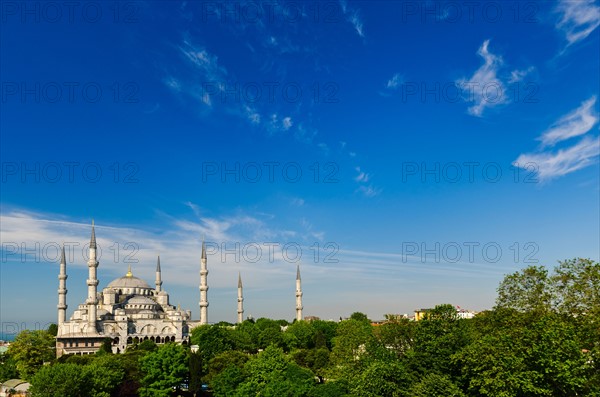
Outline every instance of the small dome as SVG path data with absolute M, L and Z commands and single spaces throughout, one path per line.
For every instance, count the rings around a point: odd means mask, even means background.
M 139 305 L 156 305 L 156 302 L 152 299 L 148 297 L 140 295 L 136 295 L 127 301 L 126 305 L 134 305 L 132 304 Z
M 151 289 L 151 287 L 143 280 L 134 276 L 125 276 L 116 279 L 110 282 L 107 287 L 116 289 L 123 288 L 136 288 Z

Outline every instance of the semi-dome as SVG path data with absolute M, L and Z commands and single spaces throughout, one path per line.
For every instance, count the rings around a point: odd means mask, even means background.
M 139 295 L 136 295 L 128 300 L 126 304 L 129 305 L 135 305 L 133 304 L 142 305 L 146 305 L 157 306 L 156 302 L 152 299 L 148 297 Z

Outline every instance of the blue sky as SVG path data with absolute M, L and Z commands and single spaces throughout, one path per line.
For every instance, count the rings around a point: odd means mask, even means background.
M 1 232 L 0 313 L 3 330 L 56 320 L 57 245 L 69 245 L 68 314 L 85 299 L 85 249 L 94 217 L 102 253 L 99 270 L 100 287 L 126 272 L 131 263 L 134 274 L 153 281 L 156 256 L 160 254 L 165 289 L 197 318 L 200 246 L 203 235 L 209 244 L 209 321 L 235 321 L 237 273 L 244 279 L 246 315 L 293 319 L 295 303 L 295 267 L 301 264 L 305 314 L 337 319 L 359 310 L 376 319 L 387 313 L 411 313 L 414 309 L 448 302 L 474 311 L 492 307 L 501 277 L 533 263 L 553 267 L 558 260 L 575 257 L 599 258 L 599 164 L 598 115 L 600 6 L 597 1 L 521 2 L 352 2 L 348 1 L 292 2 L 133 1 L 117 3 L 89 2 L 73 6 L 52 2 L 3 2 L 1 30 Z

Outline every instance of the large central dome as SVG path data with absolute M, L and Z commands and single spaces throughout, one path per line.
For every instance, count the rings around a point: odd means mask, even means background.
M 151 289 L 151 287 L 143 280 L 137 277 L 133 276 L 125 276 L 116 279 L 110 282 L 107 287 L 112 288 L 136 288 Z
M 130 266 L 127 274 L 123 277 L 118 278 L 110 282 L 107 287 L 114 290 L 124 294 L 136 294 L 147 295 L 151 294 L 152 288 L 143 280 L 137 277 L 133 276 Z

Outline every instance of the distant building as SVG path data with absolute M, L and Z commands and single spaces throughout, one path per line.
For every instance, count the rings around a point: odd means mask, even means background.
M 477 312 L 470 311 L 463 309 L 458 306 L 456 306 L 456 314 L 458 318 L 463 319 L 469 319 L 474 317 L 476 313 Z M 428 313 L 434 309 L 428 308 L 425 309 L 416 309 L 414 312 L 414 321 L 418 321 L 422 320 L 427 317 Z
M 306 316 L 305 315 L 304 320 L 309 322 L 316 321 L 320 320 L 320 318 L 316 316 Z
M 476 313 L 477 312 L 470 311 L 463 309 L 458 306 L 457 307 L 457 316 L 462 319 L 470 319 L 474 317 Z
M 29 391 L 30 385 L 29 383 L 23 380 L 19 379 L 10 379 L 0 384 L 0 397 L 11 397 L 28 396 L 30 395 Z
M 429 311 L 433 310 L 429 308 L 425 309 L 416 309 L 414 312 L 414 321 L 420 321 L 426 317 Z

